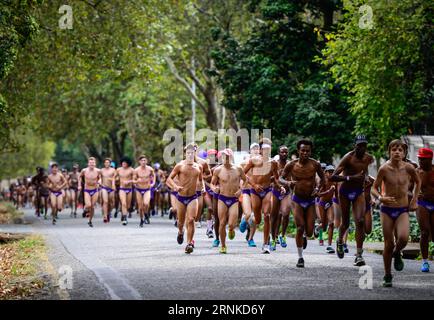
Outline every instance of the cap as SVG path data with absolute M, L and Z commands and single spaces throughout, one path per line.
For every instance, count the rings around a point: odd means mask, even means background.
M 223 150 L 222 149 L 221 154 L 224 154 L 230 157 L 234 156 L 233 155 L 233 151 L 229 148 L 227 148 Z
M 355 143 L 356 145 L 362 143 L 368 143 L 368 142 L 365 135 L 357 135 L 355 139 Z
M 327 165 L 325 169 L 325 171 L 334 171 L 335 169 L 336 168 L 332 165 Z
M 324 170 L 326 168 L 327 164 L 325 163 L 321 163 L 321 168 Z
M 261 148 L 262 146 L 262 149 L 267 148 L 271 148 L 271 145 L 269 144 L 262 144 Z
M 206 159 L 208 154 L 207 151 L 202 150 L 198 152 L 198 156 L 203 159 Z
M 433 158 L 433 151 L 431 149 L 427 148 L 420 148 L 418 151 L 418 158 Z
M 159 169 L 160 168 L 160 164 L 157 162 L 155 163 L 154 164 L 154 168 Z
M 252 143 L 250 146 L 250 150 L 256 147 L 260 147 L 258 143 Z
M 215 155 L 219 152 L 218 151 L 214 149 L 210 149 L 207 151 L 207 155 Z

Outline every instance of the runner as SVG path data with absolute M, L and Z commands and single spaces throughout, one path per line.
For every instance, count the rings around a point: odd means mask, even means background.
M 135 184 L 136 196 L 137 203 L 140 216 L 140 228 L 145 223 L 150 224 L 149 214 L 151 195 L 151 188 L 153 188 L 156 180 L 154 170 L 151 166 L 147 165 L 148 161 L 145 155 L 141 155 L 139 158 L 139 162 L 140 166 L 135 169 L 134 172 L 133 179 Z
M 28 203 L 30 208 L 33 208 L 35 201 L 35 192 L 34 187 L 31 183 L 30 185 L 29 183 L 27 191 L 27 195 Z
M 132 196 L 133 192 L 133 180 L 134 170 L 135 169 L 131 168 L 132 162 L 128 157 L 125 157 L 120 160 L 121 164 L 121 167 L 117 169 L 117 175 L 119 178 L 119 185 L 120 183 L 119 191 L 119 195 L 122 215 L 121 220 L 123 225 L 125 226 L 128 224 L 127 217 L 131 203 Z
M 92 221 L 94 214 L 95 209 L 95 205 L 98 199 L 98 183 L 101 178 L 101 174 L 100 169 L 96 168 L 96 159 L 93 157 L 88 157 L 88 167 L 83 169 L 80 173 L 78 177 L 78 190 L 82 190 L 83 179 L 84 181 L 84 186 L 83 190 L 84 200 L 85 209 L 88 215 L 89 219 L 88 223 L 89 227 L 93 227 Z
M 48 177 L 49 182 L 50 198 L 51 208 L 52 220 L 52 224 L 55 225 L 58 217 L 58 213 L 63 209 L 63 188 L 66 186 L 67 182 L 64 176 L 61 172 L 58 172 L 58 165 L 55 163 L 51 165 L 51 173 Z
M 333 197 L 335 194 L 336 187 L 336 183 L 331 182 L 330 179 L 335 169 L 333 165 L 328 165 L 325 169 L 325 184 L 322 191 L 318 195 L 319 199 L 318 203 L 317 203 L 321 218 L 321 225 L 319 242 L 321 246 L 323 245 L 322 232 L 326 232 L 328 227 L 328 245 L 326 249 L 326 253 L 335 253 L 332 247 L 332 243 L 334 228 L 334 220 L 333 201 Z
M 262 254 L 269 254 L 271 250 L 271 245 L 269 240 L 271 228 L 270 223 L 272 187 L 271 186 L 271 179 L 274 175 L 274 181 L 279 189 L 281 194 L 284 194 L 286 191 L 284 187 L 280 185 L 278 173 L 278 163 L 270 158 L 271 152 L 271 141 L 264 137 L 260 142 L 260 155 L 250 159 L 244 169 L 245 175 L 252 169 L 252 174 L 249 181 L 252 186 L 250 194 L 254 216 L 254 222 L 257 228 L 261 221 L 261 214 L 263 211 L 264 217 L 264 242 L 262 248 Z M 254 230 L 251 230 L 249 242 L 254 237 Z
M 106 223 L 110 222 L 111 212 L 114 206 L 114 196 L 116 187 L 115 182 L 117 173 L 115 169 L 110 166 L 112 161 L 109 157 L 104 160 L 104 168 L 100 169 L 101 178 L 100 189 L 102 200 L 103 218 L 103 222 Z
M 176 165 L 167 180 L 168 184 L 176 194 L 177 201 L 178 227 L 179 230 L 177 240 L 178 244 L 182 244 L 184 240 L 184 226 L 186 218 L 187 220 L 187 245 L 185 249 L 185 253 L 189 254 L 193 252 L 194 246 L 194 240 L 193 240 L 195 228 L 194 221 L 197 215 L 198 204 L 196 191 L 198 183 L 198 179 L 203 185 L 202 172 L 202 168 L 195 160 L 196 147 L 192 144 L 188 144 L 185 148 L 185 160 L 183 160 Z M 179 180 L 176 184 L 174 180 L 176 176 Z
M 39 218 L 41 211 L 41 201 L 40 188 L 45 175 L 45 172 L 43 168 L 39 167 L 36 168 L 37 174 L 31 178 L 31 183 L 35 188 L 35 213 Z
M 47 175 L 43 175 L 41 183 L 40 181 L 39 194 L 40 198 L 39 203 L 41 211 L 41 214 L 43 210 L 44 212 L 44 219 L 47 220 L 47 218 L 49 199 L 50 194 L 49 187 L 49 180 Z
M 205 186 L 206 192 L 204 196 L 204 201 L 207 207 L 207 217 L 206 215 L 207 223 L 207 228 L 206 235 L 210 238 L 214 238 L 213 229 L 214 224 L 213 222 L 214 212 L 217 212 L 217 195 L 212 190 L 210 186 L 210 182 L 205 180 Z M 207 162 L 209 167 L 212 175 L 215 167 L 218 165 L 216 157 L 218 152 L 214 149 L 209 149 L 207 152 Z M 217 248 L 220 243 L 217 243 Z M 216 220 L 218 221 L 218 216 Z M 218 239 L 215 240 L 219 241 Z
M 364 217 L 365 227 L 364 225 L 365 234 L 368 235 L 372 232 L 372 207 L 375 203 L 376 202 L 372 199 L 371 192 L 372 187 L 375 181 L 375 178 L 369 175 L 365 181 L 364 193 L 365 197 L 365 213 Z
M 27 192 L 27 190 L 25 186 L 22 182 L 21 180 L 18 180 L 16 189 L 17 199 L 17 204 L 16 208 L 18 209 L 20 208 L 24 208 L 24 204 L 25 196 Z
M 323 226 L 321 222 L 322 220 L 319 205 L 319 197 L 316 197 L 315 202 L 316 213 L 316 217 L 314 231 L 314 237 L 319 239 L 319 245 L 322 246 L 323 244 L 323 232 L 326 228 L 326 226 Z M 327 166 L 327 164 L 325 163 L 321 163 L 321 168 L 324 172 Z M 317 175 L 316 180 L 317 187 L 319 187 L 320 181 L 319 177 Z M 305 238 L 305 242 L 307 245 L 307 238 Z
M 303 250 L 306 246 L 303 239 L 304 233 L 307 237 L 311 237 L 313 233 L 315 216 L 315 197 L 320 189 L 321 191 L 325 183 L 325 178 L 320 163 L 316 160 L 310 158 L 314 144 L 309 140 L 303 139 L 297 142 L 297 150 L 299 155 L 298 159 L 293 160 L 286 165 L 280 178 L 280 182 L 285 185 L 293 188 L 292 202 L 295 222 L 297 228 L 296 239 L 296 243 L 299 258 L 296 267 L 304 268 Z M 316 174 L 320 179 L 319 189 L 316 185 Z
M 63 195 L 63 199 L 64 207 L 67 208 L 69 207 L 71 197 L 70 194 L 69 190 L 70 186 L 69 176 L 67 170 L 63 168 L 61 171 L 61 173 L 64 177 L 66 181 L 66 185 L 64 186 L 62 191 Z M 72 213 L 70 216 L 72 217 Z
M 289 223 L 289 217 L 291 205 L 290 194 L 290 187 L 285 188 L 286 192 L 282 195 L 274 182 L 274 185 L 272 191 L 273 194 L 272 199 L 272 205 L 271 226 L 272 234 L 271 249 L 276 251 L 276 244 L 278 241 L 283 248 L 287 247 L 286 238 L 286 233 L 287 227 Z M 279 176 L 281 175 L 288 161 L 288 150 L 287 146 L 279 146 L 279 151 L 277 163 L 278 165 L 277 171 Z M 282 232 L 278 239 L 280 226 L 282 223 Z
M 337 243 L 337 256 L 342 259 L 345 253 L 343 243 L 343 238 L 349 227 L 350 221 L 350 210 L 352 212 L 356 229 L 356 241 L 357 251 L 354 266 L 361 266 L 366 265 L 363 256 L 363 244 L 365 237 L 365 223 L 364 218 L 366 210 L 366 206 L 364 194 L 364 186 L 368 171 L 368 166 L 375 160 L 372 156 L 366 152 L 367 146 L 367 141 L 365 135 L 358 135 L 355 140 L 355 145 L 354 150 L 346 154 L 340 162 L 332 176 L 330 181 L 337 182 L 342 182 L 339 191 L 339 201 L 342 212 L 342 222 L 339 231 L 339 237 Z M 339 175 L 342 171 L 344 175 Z
M 434 241 L 434 173 L 432 161 L 433 159 L 433 151 L 428 148 L 421 148 L 418 152 L 418 159 L 420 168 L 417 170 L 421 181 L 421 192 L 418 198 L 418 202 L 417 216 L 419 224 L 421 236 L 420 239 L 420 244 L 422 259 L 421 272 L 429 272 L 428 253 L 430 232 L 431 234 L 431 241 Z
M 211 182 L 211 188 L 218 196 L 218 212 L 220 225 L 219 228 L 219 232 L 221 243 L 220 253 L 227 254 L 226 239 L 226 225 L 229 224 L 229 239 L 233 240 L 235 236 L 235 229 L 238 218 L 238 198 L 241 194 L 240 183 L 241 180 L 246 186 L 247 179 L 242 168 L 233 164 L 233 153 L 231 149 L 225 149 L 221 152 L 223 165 L 220 166 L 214 170 Z
M 74 164 L 73 167 L 72 171 L 69 175 L 69 185 L 70 197 L 71 215 L 73 215 L 75 219 L 77 216 L 78 196 L 78 184 L 79 168 L 78 164 Z
M 400 271 L 404 268 L 401 251 L 407 244 L 409 233 L 409 219 L 408 212 L 417 208 L 416 200 L 421 188 L 421 182 L 417 173 L 413 165 L 404 161 L 405 151 L 404 143 L 398 139 L 390 142 L 388 149 L 389 156 L 389 160 L 380 167 L 378 174 L 373 186 L 372 193 L 381 202 L 381 220 L 383 229 L 384 243 L 383 257 L 384 263 L 385 275 L 383 279 L 383 287 L 392 287 L 391 261 L 393 256 L 395 270 Z M 412 179 L 415 183 L 414 196 L 409 203 L 408 199 L 408 187 Z M 394 232 L 396 232 L 396 244 L 395 239 Z
M 201 224 L 202 214 L 204 206 L 204 198 L 205 190 L 203 182 L 198 181 L 198 185 L 197 186 L 196 191 L 198 198 L 198 211 L 195 219 L 197 228 L 202 228 Z M 197 162 L 202 168 L 202 178 L 204 182 L 208 182 L 209 183 L 211 181 L 212 175 L 210 168 L 207 161 L 204 159 L 198 156 L 198 150 L 195 154 L 195 162 Z M 194 144 L 197 151 L 197 148 L 198 148 L 197 144 Z M 207 155 L 206 151 L 205 153 L 205 157 Z

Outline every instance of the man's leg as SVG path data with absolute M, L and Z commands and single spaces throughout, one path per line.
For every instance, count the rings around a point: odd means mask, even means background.
M 365 220 L 364 229 L 366 235 L 367 235 L 371 234 L 372 230 L 372 209 L 368 209 L 370 210 L 366 210 L 364 216 L 364 222 Z
M 383 232 L 384 242 L 383 259 L 384 265 L 385 275 L 391 275 L 391 265 L 392 257 L 394 249 L 394 231 L 395 223 L 392 218 L 391 218 L 386 214 L 381 213 L 381 220 Z
M 84 208 L 86 211 L 89 217 L 89 221 L 91 221 L 91 209 L 93 205 L 92 202 L 92 198 L 89 193 L 85 192 L 84 193 Z
M 171 212 L 173 215 L 175 221 L 175 225 L 177 222 L 179 225 L 179 222 L 177 218 L 178 209 L 177 208 L 179 202 L 173 194 L 170 194 Z
M 281 243 L 282 247 L 286 247 L 287 246 L 286 241 L 286 235 L 287 229 L 289 222 L 289 217 L 291 209 L 291 201 L 290 196 L 286 196 L 281 202 L 281 205 L 280 210 L 282 214 L 282 227 L 280 243 Z
M 151 191 L 149 190 L 144 194 L 143 199 L 143 210 L 146 222 L 149 224 L 150 223 L 149 218 L 149 214 L 151 198 Z M 139 202 L 139 198 L 137 198 L 138 203 Z
M 362 193 L 353 203 L 352 209 L 353 217 L 356 229 L 355 233 L 357 252 L 357 256 L 361 256 L 363 252 L 363 244 L 365 237 L 365 228 L 364 230 L 365 223 L 364 219 L 366 207 L 366 203 L 364 194 Z
M 271 193 L 270 204 L 270 219 L 272 240 L 272 245 L 274 249 L 275 249 L 277 233 L 278 233 L 278 225 L 279 225 L 278 221 L 281 217 L 280 212 L 280 201 L 275 195 Z
M 143 224 L 145 212 L 144 207 L 144 202 L 142 194 L 138 191 L 136 191 L 136 197 L 137 205 L 139 213 L 141 223 L 140 223 L 142 227 Z
M 122 220 L 123 222 L 126 218 L 128 213 L 128 209 L 127 196 L 126 192 L 122 190 L 120 190 L 119 193 L 119 198 L 121 206 Z
M 250 231 L 249 242 L 254 239 L 253 238 L 257 227 L 261 223 L 262 215 L 261 211 L 262 209 L 262 202 L 260 198 L 256 195 L 255 194 L 251 194 L 252 212 L 253 210 L 254 218 L 254 222 L 252 226 L 251 224 Z
M 226 226 L 228 222 L 228 209 L 226 205 L 220 200 L 218 200 L 218 208 L 219 228 L 219 234 L 222 248 L 226 248 Z
M 108 191 L 104 189 L 101 190 L 101 195 L 103 203 L 102 207 L 103 215 L 104 222 L 108 222 L 107 221 L 109 202 L 108 195 Z
M 97 193 L 90 197 L 91 203 L 89 214 L 89 221 L 90 225 L 92 224 L 92 220 L 94 216 L 95 212 L 95 207 L 99 199 L 100 195 Z
M 229 239 L 232 240 L 235 236 L 235 229 L 238 221 L 239 207 L 238 203 L 235 203 L 229 208 L 228 213 L 228 219 Z
M 333 206 L 329 208 L 328 208 L 326 213 L 328 217 L 328 246 L 331 247 L 333 238 L 334 228 L 334 223 L 335 219 L 334 210 Z M 335 251 L 332 248 L 330 251 L 334 251 L 332 253 Z
M 304 209 L 297 203 L 293 202 L 294 222 L 295 220 L 296 230 L 296 237 L 295 237 L 298 255 L 299 260 L 297 264 L 297 266 L 302 267 L 304 267 L 303 252 L 303 236 L 305 232 L 306 226 L 304 216 Z
M 349 201 L 345 196 L 339 195 L 340 197 L 339 199 L 341 211 L 341 223 L 339 229 L 339 234 L 337 244 L 337 254 L 339 258 L 343 258 L 344 256 L 344 250 L 343 246 L 344 242 L 344 236 L 347 231 L 348 231 L 350 220 L 350 207 L 351 203 Z
M 175 200 L 179 202 L 176 204 L 177 208 L 177 213 L 178 231 L 178 235 L 183 235 L 184 233 L 184 228 L 186 217 L 186 206 L 177 200 Z
M 197 198 L 198 202 L 198 210 L 195 219 L 196 223 L 197 221 L 198 223 L 197 225 L 199 226 L 201 222 L 202 213 L 204 204 L 204 199 L 203 195 L 202 195 Z
M 262 201 L 262 209 L 264 216 L 264 228 L 263 232 L 264 238 L 264 246 L 268 245 L 270 241 L 271 221 L 271 208 L 272 210 L 271 204 L 271 200 L 272 194 L 270 191 L 264 198 Z
M 57 205 L 56 196 L 52 193 L 50 193 L 51 208 L 51 212 L 53 223 L 54 223 L 57 217 Z
M 394 254 L 398 255 L 399 254 L 400 255 L 402 250 L 405 248 L 408 242 L 410 226 L 409 219 L 409 214 L 407 213 L 403 213 L 397 218 L 395 222 L 396 238 L 395 246 L 394 250 Z
M 207 217 L 206 215 L 207 223 L 207 230 L 206 234 L 210 237 L 211 234 L 212 236 L 212 219 L 213 211 L 212 196 L 211 196 L 207 193 L 205 193 L 204 198 L 205 203 L 207 208 Z
M 318 204 L 317 206 L 317 210 L 320 216 L 321 224 L 321 226 L 319 230 L 319 244 L 322 245 L 323 245 L 323 231 L 325 231 L 326 227 L 328 224 L 328 217 L 324 206 Z
M 212 202 L 214 222 L 214 227 L 215 237 L 214 244 L 218 244 L 219 240 L 219 226 L 218 207 L 218 202 L 217 198 L 213 197 Z
M 187 241 L 190 245 L 193 241 L 194 233 L 195 229 L 194 222 L 197 215 L 197 211 L 198 203 L 197 199 L 193 199 L 188 205 L 186 209 L 187 225 L 188 223 L 187 234 Z
M 63 196 L 64 198 L 63 194 L 62 194 L 58 196 L 56 200 L 57 200 L 57 212 L 59 212 L 63 210 Z

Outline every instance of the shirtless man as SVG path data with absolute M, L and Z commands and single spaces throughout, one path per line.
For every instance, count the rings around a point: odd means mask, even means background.
M 25 186 L 20 179 L 18 182 L 16 189 L 17 197 L 17 209 L 22 208 L 24 208 L 24 201 L 27 190 Z
M 73 166 L 73 170 L 69 175 L 69 185 L 70 197 L 71 215 L 72 213 L 75 219 L 77 216 L 78 194 L 78 184 L 79 168 L 78 164 L 74 164 Z
M 257 247 L 252 237 L 251 239 L 249 234 L 256 232 L 256 224 L 254 223 L 250 192 L 252 186 L 248 185 L 244 188 L 242 188 L 242 203 L 243 215 L 241 219 L 239 229 L 243 234 L 247 228 L 248 232 L 246 238 L 249 247 Z M 241 164 L 241 167 L 244 169 L 249 162 L 251 158 L 259 156 L 260 152 L 260 147 L 258 143 L 252 143 L 250 146 L 250 154 L 244 160 Z M 250 178 L 252 174 L 252 171 L 250 171 L 245 174 Z
M 339 191 L 339 201 L 342 212 L 342 222 L 339 231 L 339 237 L 337 243 L 337 255 L 341 260 L 344 256 L 343 238 L 349 227 L 350 221 L 350 210 L 352 212 L 356 229 L 355 233 L 357 250 L 354 266 L 364 266 L 365 262 L 362 256 L 363 252 L 363 244 L 365 237 L 365 223 L 364 219 L 366 210 L 366 206 L 364 194 L 364 185 L 367 178 L 368 170 L 369 165 L 374 162 L 374 158 L 366 152 L 367 146 L 367 141 L 364 135 L 358 135 L 355 140 L 355 146 L 354 150 L 348 153 L 343 157 L 331 178 L 332 182 L 342 182 Z M 343 176 L 339 174 L 343 172 Z
M 332 243 L 334 227 L 334 218 L 333 203 L 332 199 L 335 194 L 336 187 L 336 183 L 329 181 L 335 169 L 333 165 L 329 165 L 325 167 L 325 183 L 322 190 L 318 193 L 319 200 L 317 204 L 318 209 L 321 219 L 322 229 L 323 233 L 327 231 L 327 225 L 328 227 L 328 245 L 326 249 L 326 253 L 336 253 L 332 247 Z M 320 238 L 320 245 L 323 245 L 323 240 L 324 239 Z
M 381 202 L 381 220 L 383 229 L 384 243 L 383 257 L 385 273 L 383 280 L 383 286 L 388 287 L 392 287 L 391 261 L 393 256 L 395 270 L 400 271 L 403 269 L 404 265 L 401 255 L 401 251 L 407 244 L 409 233 L 409 220 L 408 211 L 416 210 L 417 206 L 416 200 L 421 188 L 421 181 L 413 165 L 404 161 L 405 151 L 404 143 L 398 139 L 390 142 L 388 149 L 389 155 L 389 160 L 380 167 L 378 174 L 373 186 L 372 193 Z M 412 179 L 415 183 L 414 196 L 409 203 L 408 199 L 408 187 Z M 396 233 L 396 245 L 394 240 Z
M 270 223 L 272 188 L 271 185 L 271 178 L 274 177 L 274 180 L 282 195 L 286 192 L 284 187 L 280 185 L 278 173 L 278 163 L 270 158 L 271 152 L 271 141 L 264 137 L 260 142 L 260 155 L 256 157 L 252 157 L 244 169 L 245 175 L 252 169 L 252 174 L 249 181 L 252 186 L 250 194 L 256 227 L 258 227 L 261 221 L 261 212 L 264 212 L 264 242 L 262 248 L 262 253 L 267 254 L 271 253 L 271 245 L 269 242 L 271 227 Z M 250 234 L 250 239 L 253 239 L 254 231 L 252 230 Z
M 218 211 L 220 226 L 219 232 L 221 243 L 220 253 L 225 254 L 227 253 L 226 242 L 226 225 L 229 224 L 229 239 L 233 240 L 235 236 L 235 229 L 238 218 L 238 198 L 241 194 L 240 183 L 242 180 L 245 186 L 247 179 L 242 168 L 232 163 L 233 153 L 231 149 L 225 149 L 221 152 L 223 164 L 214 170 L 211 182 L 211 187 L 216 194 L 218 194 Z
M 145 155 L 141 155 L 139 158 L 139 162 L 140 166 L 135 169 L 134 172 L 133 178 L 135 185 L 137 203 L 139 211 L 140 219 L 140 228 L 145 223 L 149 224 L 149 214 L 151 195 L 151 188 L 154 187 L 156 181 L 155 176 L 154 170 L 151 166 L 147 165 L 148 161 Z
M 50 198 L 51 208 L 52 220 L 52 224 L 55 225 L 56 223 L 57 213 L 63 209 L 63 188 L 66 186 L 67 182 L 64 176 L 61 172 L 58 172 L 58 165 L 54 163 L 51 166 L 52 173 L 48 177 L 49 182 Z
M 44 169 L 40 167 L 37 167 L 36 170 L 37 170 L 37 174 L 31 178 L 31 183 L 35 188 L 35 214 L 39 217 L 42 210 L 41 209 L 42 206 L 41 203 L 40 187 L 45 175 Z
M 193 235 L 194 237 L 194 221 L 197 215 L 198 203 L 196 190 L 197 190 L 198 181 L 203 184 L 202 173 L 202 168 L 195 160 L 196 147 L 192 144 L 188 144 L 185 148 L 185 160 L 183 160 L 176 165 L 169 176 L 167 182 L 171 189 L 176 192 L 177 204 L 178 226 L 179 231 L 178 233 L 177 240 L 178 244 L 182 244 L 184 239 L 184 226 L 186 218 L 187 220 L 187 245 L 185 249 L 185 253 L 189 254 L 193 252 L 194 246 Z M 179 180 L 176 184 L 174 180 L 176 176 Z
M 132 195 L 133 191 L 133 187 L 134 169 L 130 167 L 132 163 L 131 159 L 125 157 L 120 160 L 121 164 L 121 167 L 117 169 L 117 175 L 119 178 L 120 187 L 119 188 L 119 196 L 121 207 L 122 216 L 121 219 L 123 225 L 125 226 L 128 224 L 127 217 L 131 203 Z
M 421 192 L 418 198 L 418 203 L 417 216 L 421 233 L 420 244 L 422 259 L 422 263 L 421 272 L 429 272 L 428 256 L 429 238 L 431 233 L 431 241 L 434 241 L 434 173 L 432 161 L 433 159 L 433 151 L 428 148 L 422 148 L 418 150 L 419 169 L 417 169 L 421 182 Z
M 64 200 L 63 203 L 64 203 L 66 208 L 68 208 L 70 202 L 71 196 L 70 198 L 69 185 L 69 176 L 67 171 L 65 168 L 61 170 L 61 173 L 64 177 L 66 181 L 66 185 L 64 186 L 62 191 L 63 191 Z M 72 217 L 72 212 L 70 216 Z
M 116 188 L 115 184 L 116 174 L 116 170 L 111 167 L 111 159 L 107 157 L 104 161 L 104 168 L 100 169 L 101 176 L 101 180 L 100 187 L 102 199 L 103 218 L 103 222 L 106 223 L 110 222 L 111 212 L 114 206 L 114 192 Z
M 88 167 L 83 169 L 80 173 L 78 177 L 78 190 L 82 190 L 82 178 L 84 178 L 84 187 L 83 192 L 85 209 L 88 215 L 89 219 L 88 223 L 89 227 L 93 227 L 92 220 L 94 213 L 95 209 L 95 205 L 98 199 L 98 183 L 101 178 L 101 174 L 100 169 L 96 168 L 96 159 L 93 157 L 88 157 Z
M 309 140 L 303 139 L 297 142 L 297 150 L 300 158 L 291 161 L 285 167 L 280 178 L 281 183 L 289 187 L 293 187 L 292 203 L 295 222 L 297 228 L 296 239 L 296 243 L 299 258 L 296 267 L 304 268 L 303 250 L 306 246 L 303 239 L 304 234 L 308 237 L 312 236 L 314 227 L 314 223 L 316 215 L 315 210 L 315 198 L 320 190 L 322 190 L 325 183 L 325 178 L 319 161 L 310 158 L 314 144 Z M 319 189 L 316 182 L 316 174 L 320 179 Z
M 202 214 L 204 206 L 204 199 L 205 191 L 204 186 L 202 182 L 198 182 L 197 189 L 196 187 L 196 192 L 198 196 L 198 210 L 197 215 L 195 219 L 198 228 L 201 228 L 201 222 Z M 204 182 L 208 182 L 209 183 L 211 181 L 212 175 L 210 168 L 207 161 L 198 156 L 197 150 L 195 156 L 195 160 L 202 168 L 202 178 Z M 195 143 L 196 151 L 198 146 Z
M 290 195 L 290 187 L 285 188 L 285 193 L 281 194 L 278 187 L 274 182 L 274 186 L 272 190 L 272 203 L 271 226 L 272 234 L 271 249 L 276 250 L 277 237 L 279 234 L 279 229 L 282 221 L 282 232 L 279 238 L 279 242 L 283 248 L 287 247 L 286 238 L 286 233 L 287 227 L 289 223 L 289 217 L 291 202 L 289 195 Z M 279 146 L 279 158 L 277 162 L 278 169 L 277 169 L 279 177 L 280 176 L 288 161 L 288 150 L 287 146 Z
M 218 217 L 216 217 L 217 207 L 217 198 L 218 194 L 213 191 L 210 186 L 210 182 L 205 180 L 205 188 L 206 192 L 204 196 L 204 201 L 207 207 L 207 228 L 206 235 L 210 238 L 214 238 L 213 230 L 213 226 L 216 226 L 218 223 Z M 214 170 L 218 165 L 217 160 L 217 156 L 218 152 L 214 149 L 209 149 L 207 152 L 207 162 L 212 175 Z M 216 238 L 213 243 L 213 247 L 218 247 L 220 241 L 218 238 L 219 233 L 220 232 L 216 231 Z M 214 222 L 213 221 L 213 217 L 215 217 Z

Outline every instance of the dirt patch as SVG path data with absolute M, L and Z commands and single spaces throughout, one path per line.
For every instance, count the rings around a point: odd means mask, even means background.
M 0 234 L 6 241 L 0 244 L 0 300 L 8 299 L 29 299 L 40 291 L 46 284 L 43 275 L 44 261 L 46 254 L 46 249 L 44 241 L 42 237 L 34 235 L 10 234 Z

